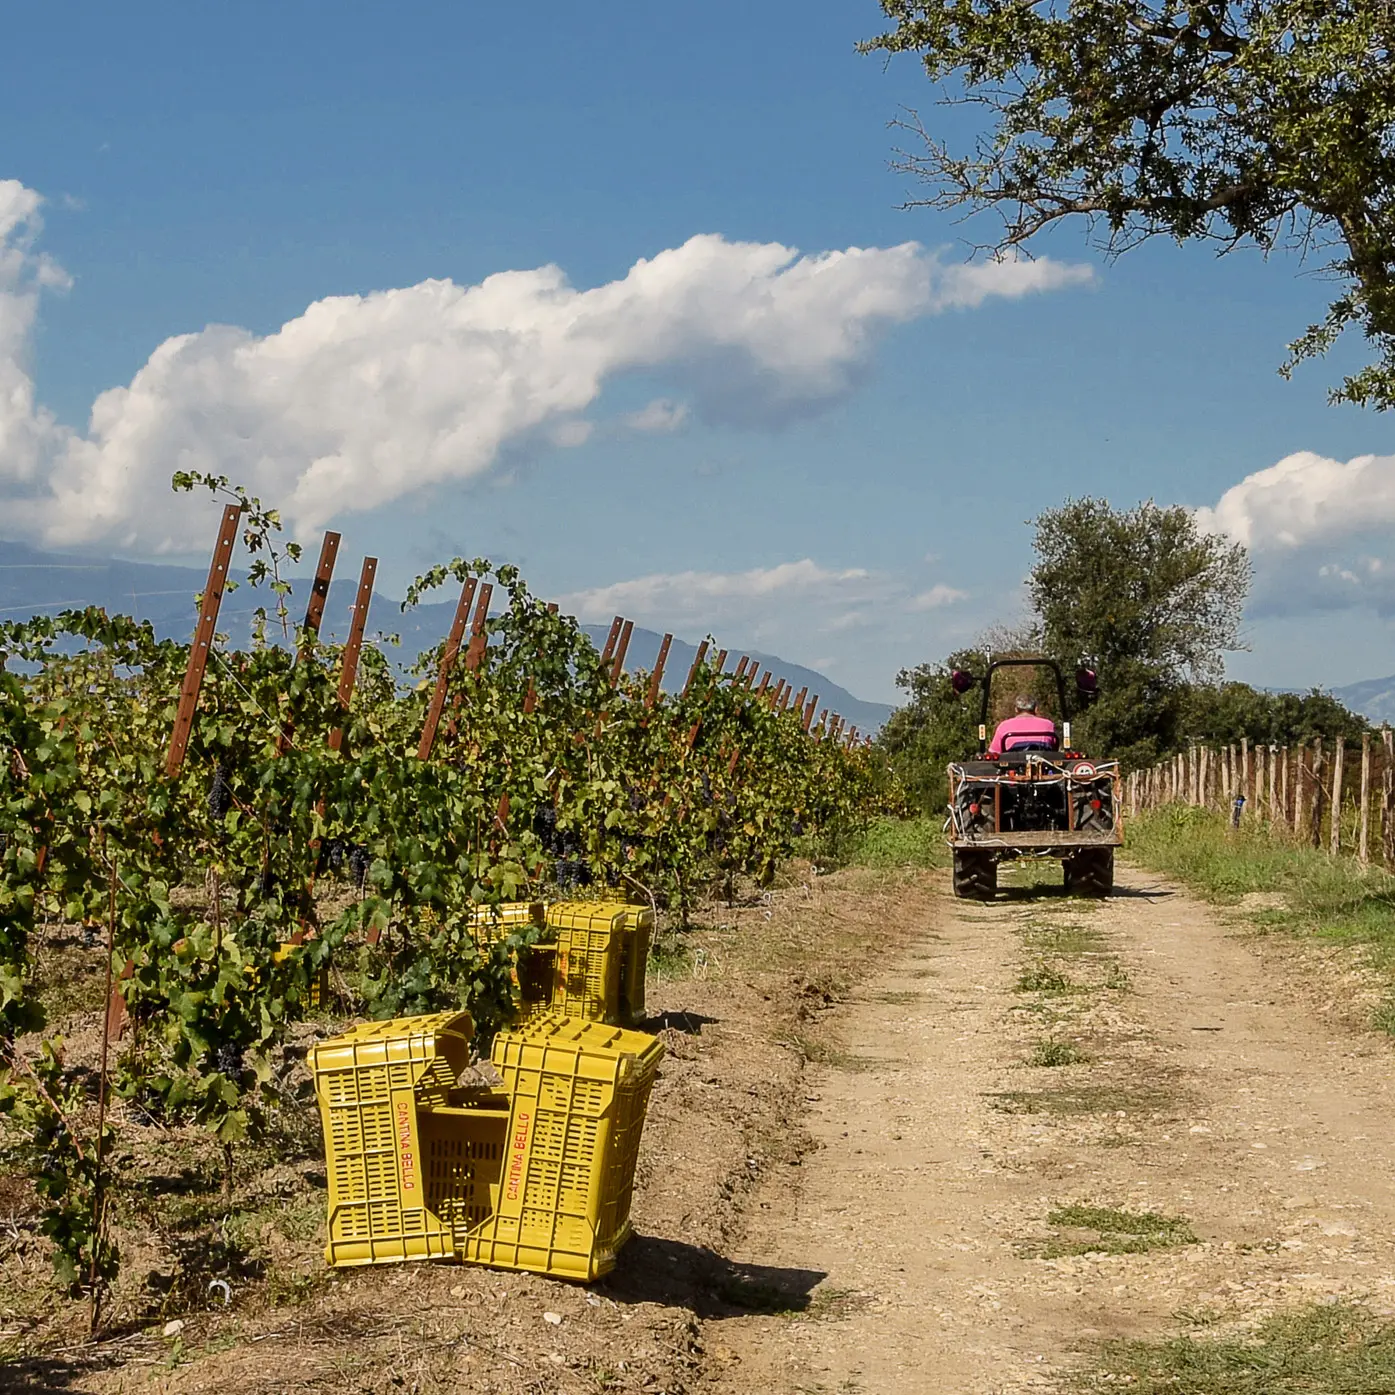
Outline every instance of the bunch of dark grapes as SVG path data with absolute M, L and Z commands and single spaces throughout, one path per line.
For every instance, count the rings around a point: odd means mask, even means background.
M 210 818 L 216 823 L 223 823 L 232 805 L 232 791 L 228 779 L 228 769 L 223 761 L 219 761 L 215 767 L 207 795 L 207 808 Z
M 231 1081 L 236 1081 L 241 1077 L 243 1070 L 243 1048 L 233 1043 L 224 1043 L 215 1048 L 212 1054 L 214 1069 Z
M 357 889 L 362 891 L 365 885 L 371 860 L 367 849 L 361 845 L 353 844 L 350 849 L 348 858 L 350 871 Z
M 345 855 L 345 841 L 337 838 L 328 840 L 325 845 L 325 856 L 327 864 L 331 870 L 337 873 L 342 869 Z
M 551 856 L 561 854 L 562 835 L 557 827 L 557 809 L 550 803 L 541 803 L 535 810 L 533 820 L 533 831 L 543 851 Z
M 638 787 L 631 786 L 628 791 L 628 805 L 631 813 L 639 813 L 643 809 L 645 801 Z
M 714 799 L 712 787 L 709 774 L 706 770 L 702 770 L 700 777 L 703 801 L 706 805 L 711 805 Z
M 559 887 L 564 890 L 588 886 L 593 882 L 593 876 L 590 866 L 583 858 L 558 858 L 555 864 L 555 878 Z
M 0 857 L 3 857 L 8 849 L 9 835 L 0 831 Z

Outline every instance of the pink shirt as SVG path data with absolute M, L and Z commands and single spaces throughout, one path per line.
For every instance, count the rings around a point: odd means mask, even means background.
M 1041 740 L 1048 739 L 1054 743 L 1056 735 L 1056 725 L 1049 719 L 1030 713 L 1022 713 L 998 723 L 987 753 L 994 756 L 1011 749 L 1023 739 Z

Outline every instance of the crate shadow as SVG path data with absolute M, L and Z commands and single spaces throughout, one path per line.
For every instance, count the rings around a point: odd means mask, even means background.
M 654 1034 L 667 1030 L 672 1030 L 689 1035 L 700 1035 L 702 1027 L 717 1023 L 718 1019 L 695 1012 L 676 1010 L 667 1010 L 647 1018 L 641 1025 L 641 1030 Z
M 618 1303 L 658 1303 L 685 1308 L 704 1319 L 801 1312 L 809 1309 L 815 1288 L 827 1277 L 825 1271 L 737 1262 L 698 1246 L 666 1238 L 636 1235 L 623 1250 L 616 1270 L 597 1287 Z
M 56 1357 L 34 1356 L 0 1363 L 0 1387 L 9 1395 L 93 1395 L 93 1387 L 85 1382 L 90 1378 L 117 1363 L 112 1359 L 71 1361 Z

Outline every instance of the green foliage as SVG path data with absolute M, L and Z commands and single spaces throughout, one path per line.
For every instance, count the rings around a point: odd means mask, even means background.
M 949 680 L 953 668 L 982 665 L 982 655 L 960 652 L 943 665 L 927 663 L 899 672 L 896 685 L 908 694 L 908 702 L 894 712 L 878 734 L 877 742 L 912 806 L 929 813 L 946 807 L 946 766 L 976 750 L 977 709 L 971 697 L 956 695 Z
M 1100 700 L 1080 724 L 1079 738 L 1091 750 L 1135 764 L 1147 763 L 1177 743 L 1187 680 L 1204 680 L 1219 675 L 1224 651 L 1238 647 L 1238 631 L 1250 573 L 1243 547 L 1200 531 L 1192 514 L 1182 507 L 1161 508 L 1149 502 L 1132 509 L 1115 510 L 1104 501 L 1085 497 L 1044 513 L 1035 521 L 1035 560 L 1027 585 L 1046 649 L 1070 672 L 1083 659 L 1093 660 L 1099 676 Z
M 1306 695 L 1263 692 L 1239 681 L 1212 685 L 1191 685 L 1184 690 L 1179 725 L 1185 739 L 1223 746 L 1248 738 L 1252 744 L 1295 745 L 1320 737 L 1330 745 L 1339 735 L 1349 742 L 1358 741 L 1369 726 L 1365 719 L 1349 711 L 1336 697 L 1315 689 Z
M 1341 248 L 1326 270 L 1343 285 L 1326 318 L 1291 345 L 1288 365 L 1324 351 L 1349 324 L 1362 329 L 1376 361 L 1345 380 L 1333 397 L 1385 408 L 1395 402 L 1395 216 L 1388 193 L 1395 182 L 1395 71 L 1390 60 L 1392 33 L 1387 0 L 1218 0 L 1207 5 L 1158 0 L 880 0 L 894 28 L 863 45 L 865 50 L 916 53 L 946 101 L 973 104 L 988 126 L 966 153 L 953 150 L 943 136 L 914 118 L 908 124 L 922 148 L 905 158 L 905 167 L 928 182 L 931 207 L 999 211 L 1004 221 L 999 251 L 1020 247 L 1064 218 L 1084 218 L 1114 255 L 1156 236 L 1213 242 L 1224 252 L 1240 247 Z
M 1225 1335 L 1188 1333 L 1164 1338 L 1116 1340 L 1103 1344 L 1091 1362 L 1071 1378 L 1070 1388 L 1084 1392 L 1112 1392 L 1124 1387 L 1140 1395 L 1308 1395 L 1312 1392 L 1340 1392 L 1344 1395 L 1381 1395 L 1395 1387 L 1395 1324 L 1356 1304 L 1338 1303 L 1278 1311 L 1265 1318 L 1253 1332 Z

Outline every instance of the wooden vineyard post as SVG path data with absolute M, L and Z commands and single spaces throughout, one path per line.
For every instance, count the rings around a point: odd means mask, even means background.
M 700 671 L 708 648 L 708 641 L 704 639 L 698 647 L 681 694 L 681 699 L 687 699 L 697 675 Z
M 1306 746 L 1300 742 L 1293 747 L 1290 797 L 1291 803 L 1291 825 L 1294 838 L 1297 839 L 1300 835 L 1307 805 L 1308 793 L 1308 773 L 1305 757 Z
M 736 669 L 734 670 L 733 679 L 734 684 L 740 682 L 744 676 L 749 660 L 747 656 L 743 655 L 738 662 Z
M 1371 748 L 1370 733 L 1367 731 L 1362 733 L 1360 788 L 1360 810 L 1358 822 L 1358 858 L 1362 864 L 1369 864 L 1369 828 L 1371 769 Z
M 804 710 L 802 721 L 802 727 L 804 732 L 808 735 L 819 700 L 819 696 L 815 695 L 808 703 Z
M 1209 808 L 1210 800 L 1211 758 L 1210 747 L 1202 746 L 1199 755 L 1200 775 L 1198 804 L 1204 808 Z
M 720 677 L 723 671 L 726 660 L 728 656 L 728 651 L 724 649 L 718 652 L 714 665 L 716 674 Z
M 225 507 L 205 589 L 202 597 L 199 616 L 182 685 L 175 723 L 165 765 L 166 776 L 171 779 L 178 775 L 182 767 L 192 729 L 197 702 L 216 631 L 216 624 L 243 506 L 231 503 Z
M 307 661 L 318 639 L 340 540 L 340 534 L 328 530 L 324 536 L 320 555 L 311 588 L 297 658 L 297 663 Z M 277 740 L 277 755 L 283 754 L 293 741 L 294 724 L 288 721 L 283 724 Z
M 658 698 L 666 663 L 673 637 L 671 633 L 666 633 L 662 639 L 651 677 L 646 698 L 646 707 L 653 708 Z
M 465 580 L 447 640 L 442 653 L 436 683 L 419 743 L 418 758 L 423 761 L 430 757 L 445 704 L 449 675 L 460 648 L 474 595 L 478 584 L 477 579 L 472 576 Z
M 625 620 L 615 650 L 610 677 L 611 688 L 617 686 L 624 671 L 624 664 L 633 629 L 633 621 Z
M 337 696 L 340 707 L 346 718 L 350 708 L 372 594 L 377 562 L 376 558 L 366 557 L 363 563 L 348 638 L 343 652 L 341 672 Z M 330 732 L 328 743 L 330 750 L 337 751 L 342 748 L 345 729 L 343 721 Z
M 616 644 L 623 624 L 623 617 L 616 615 L 613 620 L 601 655 L 601 663 L 603 667 L 611 662 Z
M 1338 735 L 1333 757 L 1331 801 L 1330 853 L 1333 857 L 1339 856 L 1341 841 L 1341 825 L 1343 800 L 1345 750 L 1344 736 Z
M 1245 796 L 1247 805 L 1252 805 L 1253 801 L 1251 751 L 1248 736 L 1242 736 L 1240 744 L 1240 759 L 1241 763 L 1240 778 L 1240 793 Z
M 802 713 L 808 690 L 807 685 L 800 689 L 798 694 L 793 699 L 793 706 Z
M 1381 729 L 1383 763 L 1382 776 L 1382 812 L 1381 819 L 1382 857 L 1385 867 L 1395 867 L 1395 733 L 1388 724 Z
M 1223 796 L 1227 799 L 1233 796 L 1234 788 L 1234 746 L 1227 745 L 1220 754 L 1222 766 Z
M 467 672 L 473 673 L 478 671 L 487 647 L 488 639 L 486 627 L 492 594 L 492 584 L 486 583 L 481 587 L 471 627 L 470 641 L 467 647 L 464 667 Z M 458 695 L 455 706 L 460 706 Z

